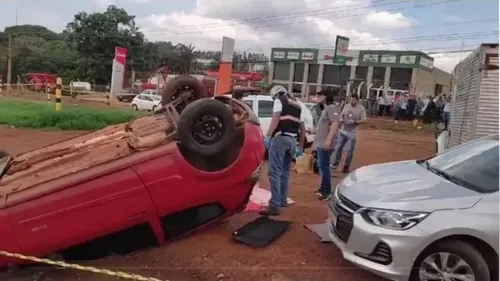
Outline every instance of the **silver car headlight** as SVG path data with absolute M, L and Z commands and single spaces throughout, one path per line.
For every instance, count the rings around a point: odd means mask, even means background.
M 406 230 L 416 225 L 426 218 L 429 213 L 419 212 L 394 211 L 392 210 L 367 209 L 361 211 L 362 217 L 369 223 L 381 227 L 394 230 Z

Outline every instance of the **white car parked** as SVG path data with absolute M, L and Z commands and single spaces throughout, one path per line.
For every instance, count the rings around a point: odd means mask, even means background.
M 243 101 L 250 107 L 251 107 L 259 119 L 261 129 L 264 135 L 266 133 L 270 125 L 272 117 L 273 110 L 273 106 L 274 100 L 268 95 L 248 95 L 243 98 Z M 305 104 L 301 102 L 299 102 L 303 111 L 306 112 L 305 124 L 306 130 L 306 141 L 305 146 L 306 148 L 311 147 L 314 140 L 314 127 L 312 114 Z
M 160 95 L 141 93 L 134 98 L 131 103 L 132 108 L 136 111 L 142 110 L 153 111 L 160 105 L 161 101 L 161 97 Z

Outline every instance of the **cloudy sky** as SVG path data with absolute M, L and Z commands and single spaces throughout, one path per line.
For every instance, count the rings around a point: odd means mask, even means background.
M 434 54 L 436 66 L 450 71 L 457 62 L 468 53 L 457 51 L 474 49 L 481 43 L 498 42 L 498 0 L 294 0 L 80 0 L 2 0 L 0 4 L 0 29 L 16 23 L 16 10 L 18 24 L 36 24 L 43 25 L 55 31 L 61 31 L 78 11 L 95 12 L 103 11 L 109 4 L 114 4 L 125 9 L 137 17 L 137 23 L 150 40 L 165 40 L 195 45 L 199 49 L 216 50 L 220 49 L 222 36 L 228 36 L 237 39 L 235 48 L 239 51 L 260 52 L 269 52 L 271 47 L 296 47 L 333 48 L 336 35 L 343 35 L 351 38 L 350 49 L 374 49 L 421 50 Z M 443 51 L 456 51 L 450 53 Z

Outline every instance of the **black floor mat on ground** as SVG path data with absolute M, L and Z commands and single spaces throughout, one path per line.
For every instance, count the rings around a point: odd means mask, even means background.
M 233 239 L 241 243 L 256 247 L 263 247 L 269 245 L 273 241 L 283 234 L 290 226 L 292 222 L 273 220 L 266 216 L 261 216 L 253 221 L 248 223 L 242 227 L 233 232 Z

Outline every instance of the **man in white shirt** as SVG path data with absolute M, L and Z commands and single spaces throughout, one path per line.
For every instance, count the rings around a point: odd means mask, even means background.
M 385 110 L 386 116 L 390 117 L 391 115 L 391 108 L 393 104 L 393 96 L 389 94 L 385 94 L 384 96 L 385 100 Z
M 287 202 L 289 186 L 289 182 L 290 166 L 294 157 L 299 157 L 303 154 L 303 150 L 305 138 L 305 115 L 296 99 L 292 97 L 284 87 L 280 86 L 274 86 L 270 93 L 274 100 L 273 111 L 273 116 L 267 133 L 265 137 L 265 144 L 268 151 L 268 170 L 271 193 L 271 197 L 267 208 L 260 212 L 261 215 L 272 216 L 280 215 L 280 208 L 287 207 Z M 299 143 L 297 147 L 297 137 L 299 137 Z
M 379 109 L 378 113 L 379 117 L 382 117 L 384 113 L 386 103 L 385 99 L 386 98 L 382 95 L 378 97 L 378 101 Z

